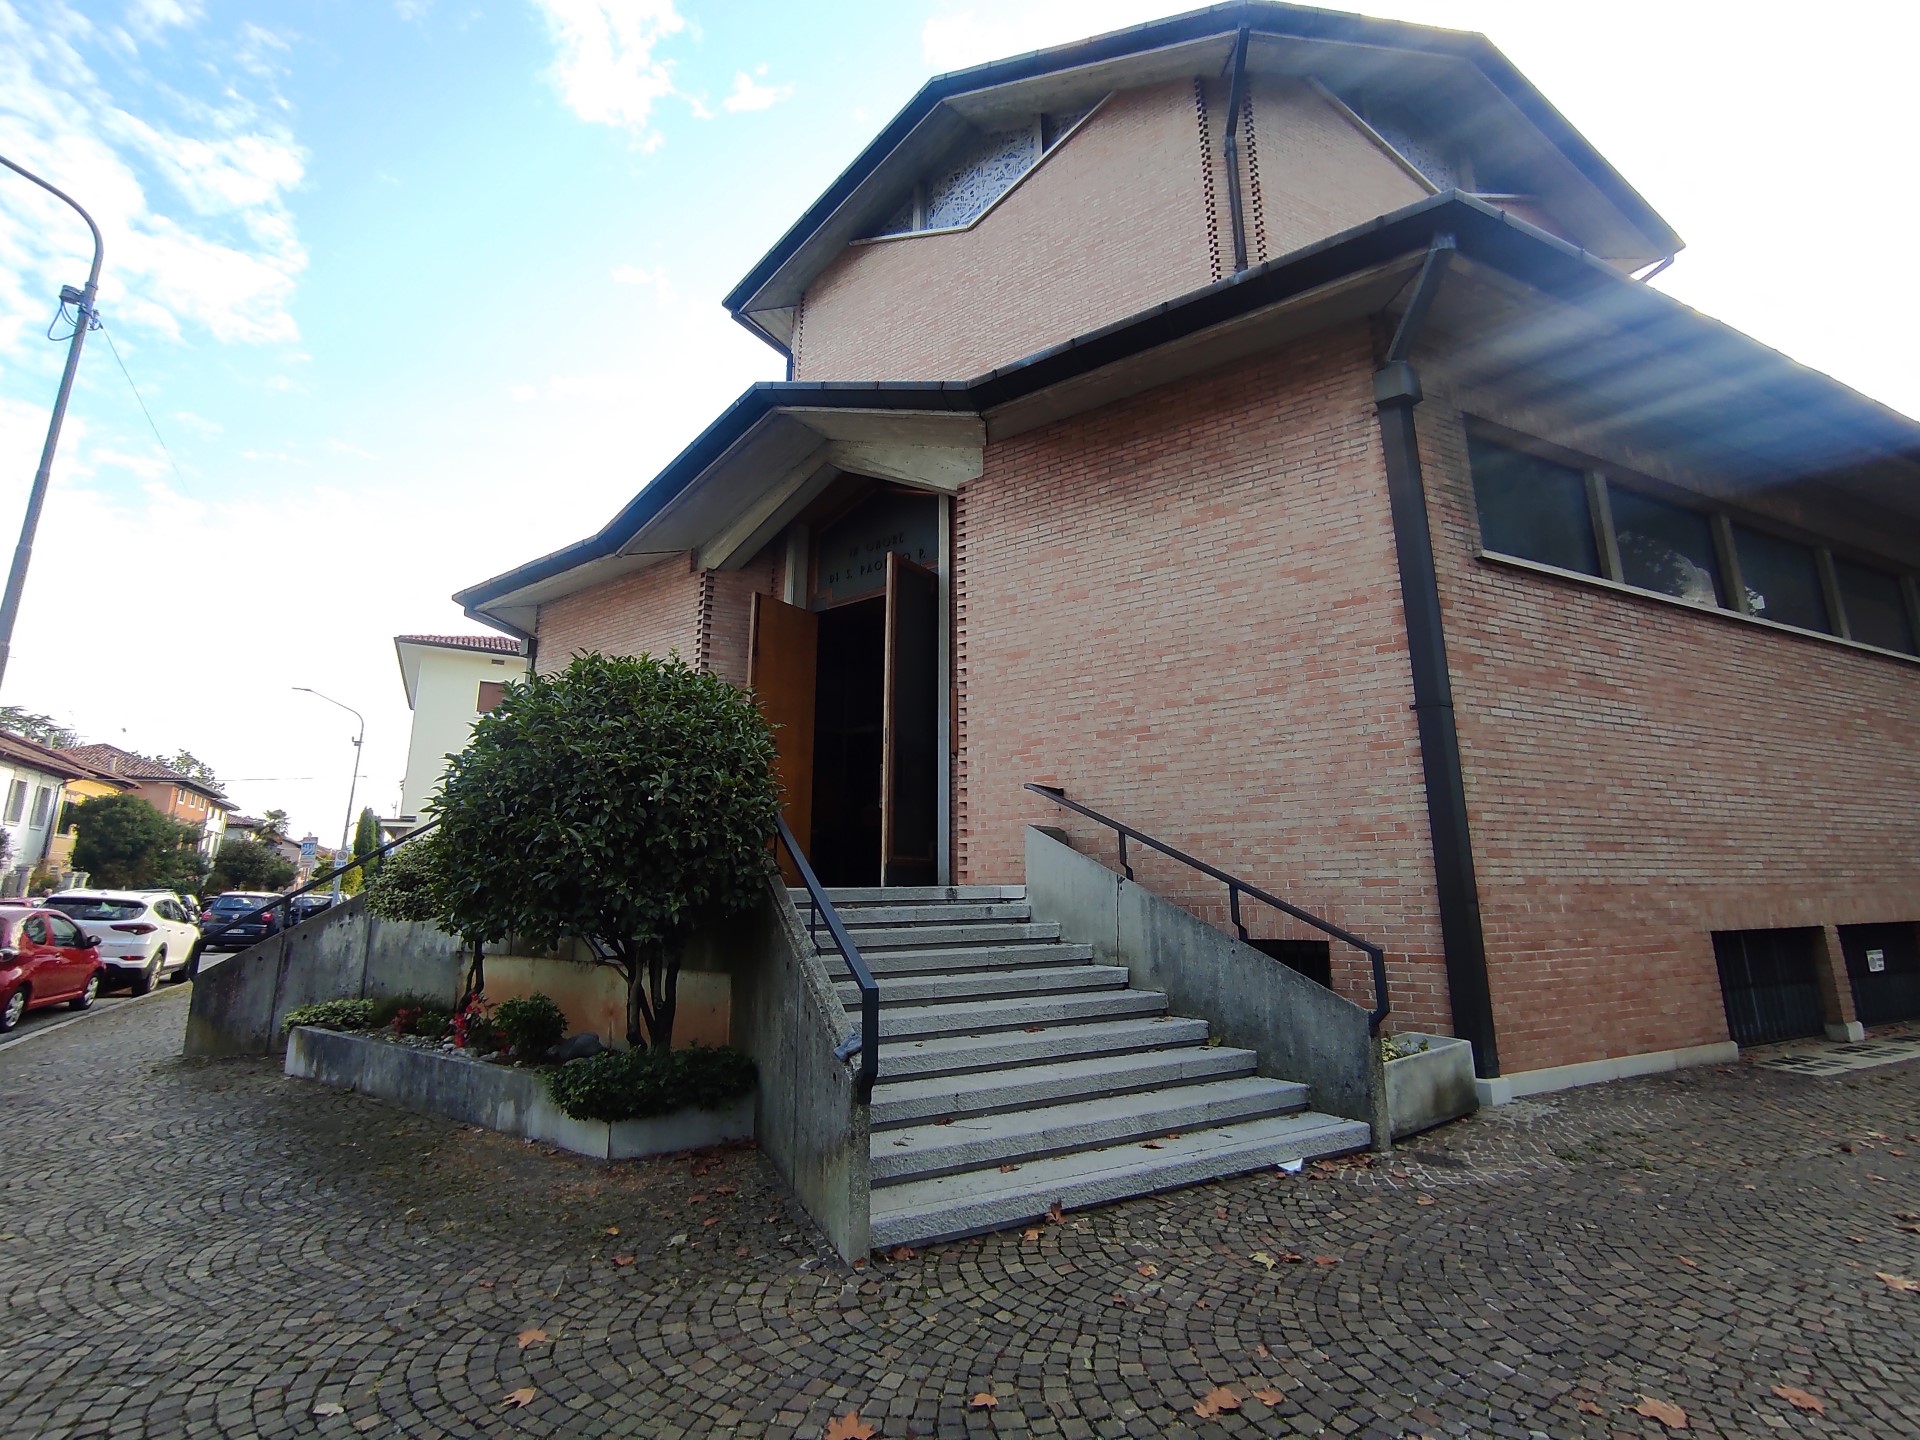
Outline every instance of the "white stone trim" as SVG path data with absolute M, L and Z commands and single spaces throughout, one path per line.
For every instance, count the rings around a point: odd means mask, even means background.
M 1739 1047 L 1730 1040 L 1713 1044 L 1644 1053 L 1521 1072 L 1492 1079 L 1476 1079 L 1476 1087 L 1482 1106 L 1502 1105 L 1522 1097 L 1701 1065 L 1732 1063 L 1739 1058 Z

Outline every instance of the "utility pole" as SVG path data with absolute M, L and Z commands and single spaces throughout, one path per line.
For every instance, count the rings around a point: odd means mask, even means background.
M 64 285 L 60 293 L 61 303 L 77 305 L 76 325 L 19 538 L 0 604 L 0 685 L 4 680 L 15 622 L 23 591 L 39 519 L 50 478 L 51 468 L 86 334 L 93 324 L 104 246 L 98 227 L 88 213 L 66 193 L 2 155 L 0 164 L 40 186 L 75 210 L 86 223 L 93 236 L 94 250 L 92 265 L 85 287 L 79 291 Z
M 355 748 L 354 770 L 351 778 L 346 820 L 343 826 L 343 836 L 341 850 L 335 861 L 336 870 L 352 860 L 351 847 L 355 816 L 354 805 L 357 792 L 357 779 L 365 728 L 364 719 L 358 711 L 309 687 L 295 685 L 294 690 L 310 694 L 355 716 L 359 723 L 359 733 L 352 742 Z M 331 889 L 332 903 L 338 904 L 341 897 L 341 874 L 335 873 Z M 366 878 L 364 868 L 361 873 L 363 885 Z

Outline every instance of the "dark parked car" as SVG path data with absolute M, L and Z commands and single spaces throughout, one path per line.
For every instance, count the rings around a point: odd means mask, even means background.
M 277 909 L 258 914 L 248 913 L 282 899 L 276 893 L 228 892 L 214 898 L 200 918 L 204 949 L 210 951 L 239 951 L 280 932 L 281 916 Z
M 297 925 L 332 907 L 334 900 L 330 891 L 318 891 L 294 897 L 290 902 L 291 923 Z
M 43 908 L 0 906 L 0 1034 L 15 1029 L 28 1010 L 64 1002 L 77 1011 L 90 1008 L 99 992 L 104 970 L 96 937 L 85 933 L 66 915 Z

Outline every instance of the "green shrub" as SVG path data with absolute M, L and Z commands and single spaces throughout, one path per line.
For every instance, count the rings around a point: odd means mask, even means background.
M 527 1061 L 537 1061 L 567 1034 L 567 1019 L 557 1003 L 542 993 L 527 997 L 510 999 L 498 1003 L 492 1020 L 516 1058 Z
M 283 1023 L 286 1029 L 302 1025 L 334 1030 L 364 1030 L 374 1027 L 375 1001 L 362 999 L 338 999 L 297 1007 L 288 1012 Z
M 713 1110 L 749 1092 L 755 1083 L 755 1062 L 733 1047 L 710 1048 L 696 1045 L 683 1050 L 663 1052 L 639 1048 L 607 1052 L 571 1062 L 548 1075 L 549 1092 L 562 1110 L 573 1119 L 613 1122 L 665 1114 L 689 1106 Z

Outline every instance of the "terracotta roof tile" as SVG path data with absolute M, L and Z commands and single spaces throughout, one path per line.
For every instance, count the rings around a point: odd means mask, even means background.
M 521 653 L 521 641 L 505 635 L 446 635 L 406 634 L 395 636 L 396 643 L 408 643 L 516 655 Z

